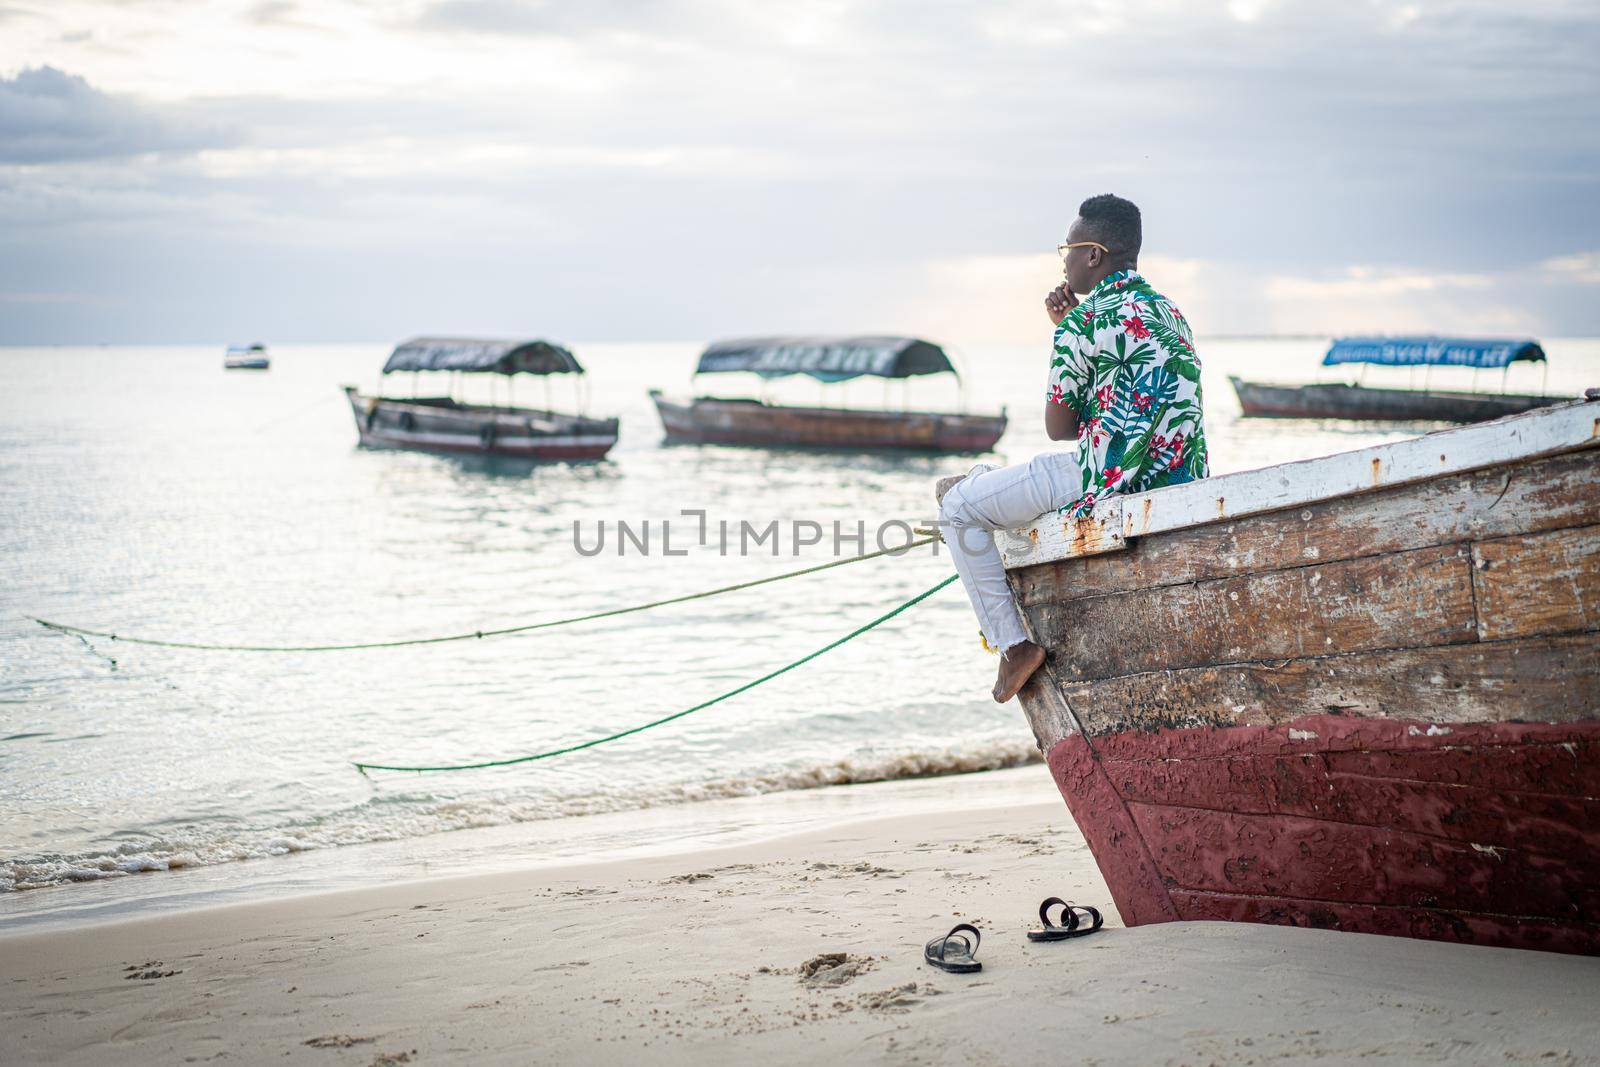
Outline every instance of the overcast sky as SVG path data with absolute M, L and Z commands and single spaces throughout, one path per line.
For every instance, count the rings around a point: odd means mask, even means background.
M 571 340 L 701 339 L 748 332 L 894 330 L 958 341 L 1037 339 L 1043 292 L 1059 278 L 1053 250 L 1083 197 L 1108 190 L 1134 198 L 1145 211 L 1144 271 L 1206 334 L 1414 331 L 1600 335 L 1600 6 L 1590 2 L 1303 3 L 1250 0 L 1208 5 L 1171 0 L 824 3 L 717 0 L 0 0 L 0 343 L 391 340 L 415 333 L 536 334 Z

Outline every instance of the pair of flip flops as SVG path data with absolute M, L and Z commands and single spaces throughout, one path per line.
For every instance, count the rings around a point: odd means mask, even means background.
M 1055 941 L 1087 935 L 1103 928 L 1103 916 L 1092 906 L 1075 905 L 1058 897 L 1050 897 L 1041 904 L 1039 912 L 1042 928 L 1026 932 L 1028 939 L 1036 942 Z M 982 970 L 982 963 L 974 959 L 981 940 L 981 932 L 969 923 L 956 924 L 947 934 L 925 943 L 924 960 L 935 967 L 954 973 L 972 973 Z M 1050 911 L 1059 906 L 1057 921 L 1051 921 Z

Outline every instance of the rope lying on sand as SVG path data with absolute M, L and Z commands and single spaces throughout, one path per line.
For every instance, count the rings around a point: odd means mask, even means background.
M 934 542 L 937 537 L 927 537 L 889 548 L 758 579 L 695 593 L 556 620 L 440 636 L 361 643 L 289 646 L 202 643 L 130 636 L 78 627 L 34 617 L 29 618 L 45 628 L 72 635 L 104 638 L 122 643 L 188 650 L 281 653 L 348 651 L 437 644 L 502 636 L 564 626 L 623 615 L 706 598 L 816 573 L 849 564 L 889 555 L 899 555 L 913 548 Z
M 459 771 L 505 766 L 549 758 L 616 741 L 689 715 L 745 692 L 815 659 L 886 622 L 956 581 L 959 575 L 951 575 L 936 585 L 857 629 L 802 657 L 745 684 L 691 707 L 617 733 L 556 749 L 512 758 L 454 765 L 410 766 L 361 762 L 354 762 L 354 766 L 365 776 L 368 770 L 402 771 L 409 772 Z

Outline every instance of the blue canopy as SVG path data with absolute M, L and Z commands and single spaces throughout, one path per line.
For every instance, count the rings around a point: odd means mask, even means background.
M 1468 339 L 1422 336 L 1418 337 L 1353 337 L 1336 339 L 1321 363 L 1326 366 L 1355 362 L 1397 366 L 1435 365 L 1466 366 L 1478 368 L 1502 368 L 1517 360 L 1542 361 L 1547 357 L 1538 342 L 1530 339 Z

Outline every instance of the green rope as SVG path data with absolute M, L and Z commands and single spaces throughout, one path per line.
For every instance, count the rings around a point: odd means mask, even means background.
M 771 576 L 691 594 L 551 621 L 440 636 L 365 643 L 295 646 L 278 646 L 214 644 L 122 636 L 115 633 L 82 628 L 35 617 L 29 618 L 45 628 L 68 634 L 97 637 L 125 643 L 187 650 L 285 653 L 345 651 L 435 644 L 502 636 L 569 625 L 623 615 L 701 599 L 807 575 L 849 564 L 888 555 L 895 555 L 935 541 L 937 537 L 928 537 L 898 546 Z
M 505 766 L 543 759 L 574 752 L 621 739 L 667 723 L 704 709 L 745 692 L 815 659 L 893 618 L 957 580 L 958 575 L 951 575 L 936 585 L 848 634 L 798 659 L 743 685 L 694 706 L 641 725 L 620 732 L 561 748 L 513 758 L 465 764 L 429 766 L 406 766 L 357 762 L 352 763 L 365 777 L 367 770 L 403 771 L 408 772 L 459 771 Z

